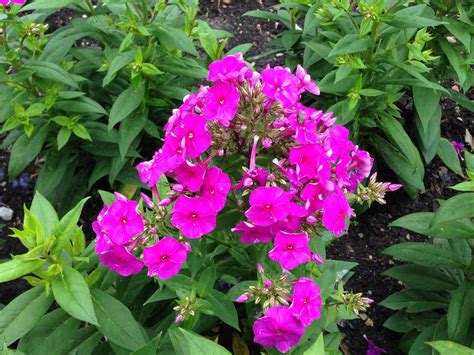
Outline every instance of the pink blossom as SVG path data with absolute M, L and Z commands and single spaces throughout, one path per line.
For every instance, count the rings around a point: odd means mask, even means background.
M 0 0 L 0 5 L 6 6 L 12 4 L 10 3 L 20 4 L 24 4 L 25 2 L 25 0 Z
M 464 159 L 461 153 L 465 148 L 465 145 L 461 142 L 451 141 L 450 143 L 453 147 L 454 148 L 456 153 L 459 157 L 461 160 L 465 160 Z
M 298 88 L 299 82 L 298 78 L 282 67 L 278 67 L 272 68 L 268 67 L 262 71 L 262 77 L 263 87 L 262 92 L 270 98 L 281 102 L 284 107 L 290 107 L 296 104 L 299 99 L 299 95 Z
M 312 279 L 302 277 L 304 278 L 299 278 L 294 287 L 293 296 L 293 301 L 290 307 L 290 311 L 298 318 L 305 327 L 309 326 L 314 320 L 320 318 L 320 311 L 322 304 L 322 300 L 320 294 L 320 290 L 317 284 Z
M 243 222 L 238 223 L 236 227 L 232 229 L 232 233 L 233 232 L 237 234 L 241 234 L 241 242 L 245 244 L 266 243 L 273 239 L 273 235 L 270 228 L 257 226 L 245 221 L 241 221 Z
M 259 187 L 252 192 L 250 196 L 249 202 L 251 206 L 250 209 L 245 212 L 245 216 L 249 218 L 255 226 L 269 226 L 279 221 L 283 221 L 289 214 L 289 209 L 290 195 L 282 189 L 278 187 Z
M 320 95 L 320 90 L 318 86 L 312 81 L 310 76 L 307 72 L 302 66 L 298 64 L 297 67 L 296 73 L 296 77 L 300 80 L 300 84 L 299 86 L 300 92 L 306 90 L 311 93 L 315 95 Z
M 312 261 L 317 264 L 321 264 L 321 265 L 325 263 L 325 262 L 321 255 L 317 254 L 318 253 L 313 253 L 311 257 Z
M 194 114 L 187 113 L 173 131 L 171 135 L 176 137 L 178 141 L 184 140 L 185 150 L 186 155 L 192 158 L 196 158 L 210 147 L 212 137 L 211 136 L 207 129 L 207 122 L 202 116 Z M 168 143 L 169 136 L 167 136 L 165 144 Z M 181 153 L 181 150 L 177 150 L 176 153 Z
M 247 302 L 250 298 L 250 297 L 249 293 L 245 292 L 247 293 L 244 293 L 239 296 L 235 299 L 235 302 L 239 303 L 243 303 Z
M 203 109 L 203 114 L 208 120 L 217 121 L 225 127 L 228 127 L 235 116 L 237 111 L 240 98 L 240 95 L 238 91 L 233 85 L 226 82 L 217 82 L 214 86 L 209 89 L 206 104 Z
M 109 250 L 112 243 L 106 233 L 102 226 L 102 222 L 104 217 L 107 213 L 108 209 L 108 205 L 104 205 L 103 208 L 99 214 L 96 221 L 92 222 L 92 229 L 96 235 L 96 239 L 95 254 L 101 254 Z
M 387 353 L 387 351 L 385 349 L 381 348 L 375 344 L 372 340 L 368 338 L 364 335 L 364 337 L 367 341 L 368 344 L 367 355 L 380 355 L 383 353 Z
M 346 229 L 346 218 L 351 216 L 352 211 L 345 195 L 341 192 L 329 195 L 325 200 L 323 206 L 324 212 L 322 220 L 323 224 L 326 228 L 332 232 L 337 236 L 343 233 Z
M 115 200 L 110 206 L 107 212 L 103 217 L 101 224 L 103 230 L 113 243 L 122 245 L 127 243 L 135 236 L 143 232 L 144 228 L 143 220 L 138 210 L 138 202 L 134 201 L 127 201 Z
M 118 273 L 122 276 L 127 276 L 139 273 L 143 267 L 143 264 L 140 259 L 136 258 L 125 246 L 113 244 L 110 249 L 103 253 L 99 255 L 101 262 L 104 266 Z
M 204 235 L 214 230 L 216 226 L 216 214 L 207 198 L 201 197 L 194 197 L 182 196 L 177 199 L 171 213 L 172 213 L 171 224 L 176 227 L 187 237 L 193 239 L 199 238 Z
M 174 169 L 175 176 L 177 181 L 182 184 L 184 188 L 191 192 L 197 192 L 201 187 L 204 181 L 204 176 L 206 172 L 205 166 L 198 164 L 194 164 L 188 161 L 186 161 L 178 167 Z
M 330 153 L 330 159 L 332 162 L 336 162 L 343 157 L 343 154 L 349 155 L 349 152 L 354 146 L 350 140 L 349 142 L 349 132 L 346 127 L 340 126 L 333 126 L 329 133 L 329 138 L 327 142 Z
M 297 173 L 311 179 L 316 177 L 319 179 L 323 178 L 327 179 L 331 176 L 327 157 L 321 146 L 318 144 L 306 144 L 306 145 L 291 147 L 289 156 L 291 165 L 297 165 Z
M 231 55 L 226 57 L 221 60 L 215 61 L 209 65 L 209 74 L 207 80 L 216 82 L 219 81 L 226 81 L 239 80 L 243 78 L 245 74 L 249 69 L 247 65 L 243 60 L 242 53 L 237 53 L 239 54 Z
M 219 168 L 215 167 L 210 167 L 207 171 L 205 175 L 204 182 L 201 188 L 200 192 L 200 196 L 207 198 L 215 212 L 219 212 L 225 207 L 227 196 L 230 190 L 231 186 L 231 182 L 229 177 Z
M 288 270 L 294 269 L 298 266 L 307 262 L 311 259 L 311 252 L 308 244 L 309 240 L 307 233 L 290 233 L 279 231 L 276 235 L 274 242 L 274 247 L 268 254 L 271 259 L 279 263 L 283 269 Z
M 143 254 L 144 263 L 148 268 L 148 276 L 152 277 L 157 276 L 162 279 L 167 279 L 173 276 L 180 271 L 182 264 L 187 260 L 187 250 L 182 244 L 172 237 L 165 237 L 153 246 L 149 246 L 144 249 Z
M 255 333 L 254 341 L 259 344 L 266 347 L 276 347 L 278 351 L 284 353 L 288 351 L 299 342 L 305 331 L 304 327 L 294 316 L 288 307 L 280 306 L 274 306 L 265 312 L 263 317 L 256 320 L 253 327 L 254 335 Z
M 334 191 L 334 183 L 329 180 L 324 180 L 317 183 L 309 183 L 305 186 L 300 195 L 302 199 L 306 202 L 306 207 L 309 212 L 314 212 L 323 208 L 324 200 L 328 194 Z

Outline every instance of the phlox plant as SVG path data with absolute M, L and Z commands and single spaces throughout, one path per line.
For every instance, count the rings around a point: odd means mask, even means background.
M 187 96 L 166 123 L 163 141 L 151 160 L 139 163 L 137 167 L 141 180 L 150 188 L 152 195 L 143 191 L 140 203 L 118 193 L 102 210 L 92 226 L 97 236 L 95 250 L 103 265 L 123 276 L 138 274 L 146 267 L 148 277 L 156 279 L 160 287 L 154 297 L 161 300 L 168 291 L 177 295 L 175 322 L 188 329 L 202 329 L 203 315 L 214 315 L 238 330 L 239 324 L 233 301 L 246 304 L 247 317 L 241 317 L 246 330 L 253 328 L 254 341 L 268 349 L 275 348 L 281 353 L 305 349 L 324 331 L 333 333 L 336 319 L 353 315 L 370 304 L 370 299 L 344 292 L 340 281 L 335 295 L 336 265 L 325 259 L 324 247 L 332 236 L 340 237 L 347 229 L 349 219 L 355 214 L 349 203 L 357 201 L 383 201 L 384 193 L 398 189 L 400 185 L 376 182 L 373 174 L 367 188 L 360 185 L 370 174 L 373 162 L 369 154 L 350 141 L 348 129 L 336 125 L 333 115 L 302 105 L 300 96 L 306 91 L 318 96 L 319 88 L 300 65 L 294 74 L 286 67 L 268 67 L 260 73 L 252 70 L 244 61 L 240 53 L 213 62 L 209 68 L 209 86 L 201 86 L 197 93 Z M 333 266 L 333 280 L 328 285 L 322 272 L 327 263 Z M 227 294 L 213 289 L 217 280 L 222 290 L 229 290 Z M 176 349 L 175 337 L 170 333 L 171 342 Z M 343 266 L 342 276 L 349 271 Z M 325 321 L 317 321 L 324 314 Z

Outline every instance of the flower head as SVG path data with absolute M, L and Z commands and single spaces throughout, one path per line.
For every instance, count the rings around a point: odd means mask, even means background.
M 302 66 L 298 64 L 297 67 L 296 72 L 296 76 L 300 81 L 299 87 L 300 91 L 300 92 L 306 90 L 311 93 L 315 95 L 320 95 L 320 90 L 318 86 L 312 81 L 310 76 L 307 72 Z
M 274 242 L 274 248 L 269 253 L 269 257 L 280 264 L 284 270 L 290 270 L 298 266 L 307 262 L 311 259 L 311 251 L 308 244 L 309 240 L 307 233 L 289 233 L 280 231 L 276 235 Z
M 276 347 L 280 352 L 284 353 L 290 350 L 300 340 L 304 333 L 304 327 L 292 313 L 288 307 L 280 306 L 274 306 L 266 311 L 263 317 L 256 320 L 254 324 L 253 329 L 255 335 L 254 340 L 257 343 L 266 347 Z
M 212 208 L 217 212 L 221 211 L 225 207 L 227 196 L 231 187 L 231 182 L 229 177 L 220 168 L 214 167 L 210 167 L 206 172 L 203 184 L 200 191 L 200 196 L 208 199 L 210 203 Z
M 239 53 L 234 55 L 230 55 L 226 57 L 221 60 L 215 61 L 209 65 L 209 74 L 207 80 L 216 82 L 219 81 L 226 81 L 239 80 L 243 78 L 245 74 L 249 69 L 247 65 L 243 60 L 242 54 Z
M 173 170 L 176 176 L 176 180 L 186 189 L 191 192 L 197 192 L 201 187 L 204 181 L 204 176 L 206 172 L 206 168 L 202 165 L 198 164 L 194 164 L 186 161 L 178 167 Z
M 168 279 L 178 273 L 187 258 L 187 251 L 185 246 L 172 237 L 165 237 L 153 246 L 146 247 L 143 252 L 144 263 L 148 268 L 148 275 L 151 277 L 157 276 L 162 279 Z
M 172 213 L 171 224 L 181 230 L 184 236 L 192 239 L 199 238 L 203 235 L 211 232 L 216 227 L 216 213 L 213 209 L 208 199 L 201 197 L 196 197 L 180 196 L 177 200 L 171 212 Z
M 121 245 L 113 244 L 107 251 L 100 254 L 99 257 L 103 265 L 125 277 L 130 275 L 137 274 L 142 270 L 143 266 L 142 261 L 134 256 L 125 246 Z
M 213 87 L 209 89 L 205 105 L 203 109 L 203 114 L 208 120 L 220 122 L 224 127 L 228 127 L 236 114 L 240 98 L 240 95 L 237 89 L 232 84 L 225 82 L 217 82 Z
M 320 290 L 317 284 L 312 279 L 302 277 L 304 278 L 299 278 L 294 287 L 293 296 L 293 301 L 290 307 L 290 311 L 298 318 L 305 327 L 310 325 L 314 320 L 320 318 L 320 311 L 322 304 L 322 300 L 320 294 Z
M 263 87 L 262 92 L 270 98 L 279 101 L 285 107 L 290 107 L 296 104 L 299 99 L 299 92 L 298 88 L 299 82 L 298 78 L 282 67 L 278 67 L 272 68 L 268 67 L 262 71 L 262 77 Z
M 322 219 L 323 225 L 337 236 L 343 233 L 346 229 L 346 218 L 351 216 L 352 211 L 345 195 L 341 192 L 329 195 L 325 200 L 323 206 L 324 213 Z
M 289 212 L 290 195 L 282 189 L 278 187 L 259 187 L 252 192 L 249 201 L 251 208 L 244 213 L 250 219 L 255 226 L 268 226 L 280 221 L 282 221 L 288 216 Z
M 202 116 L 190 113 L 184 115 L 182 120 L 173 131 L 171 135 L 176 137 L 178 141 L 184 141 L 186 155 L 192 158 L 197 158 L 202 153 L 208 149 L 211 143 L 212 138 L 207 128 L 206 119 Z M 180 153 L 179 149 L 176 153 Z
M 110 206 L 105 214 L 102 218 L 101 223 L 102 230 L 106 233 L 110 240 L 116 244 L 122 245 L 127 243 L 135 236 L 143 232 L 144 228 L 143 220 L 138 210 L 138 202 L 134 201 L 129 201 L 115 200 Z
M 242 221 L 235 226 L 231 231 L 237 234 L 241 234 L 241 242 L 245 244 L 266 243 L 273 239 L 273 235 L 270 228 L 266 227 L 256 226 L 246 221 Z

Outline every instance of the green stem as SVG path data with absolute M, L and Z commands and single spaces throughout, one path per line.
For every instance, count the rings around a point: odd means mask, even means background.
M 146 26 L 148 23 L 148 1 L 146 0 L 142 0 L 142 14 L 143 24 Z

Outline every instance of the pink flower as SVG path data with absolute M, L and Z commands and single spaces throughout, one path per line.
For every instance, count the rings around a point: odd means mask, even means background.
M 343 157 L 344 154 L 348 155 L 350 150 L 355 146 L 352 143 L 349 139 L 349 132 L 346 127 L 340 126 L 333 126 L 329 134 L 329 138 L 327 142 L 329 146 L 330 152 L 330 159 L 332 162 L 336 162 Z
M 276 235 L 274 242 L 274 247 L 268 254 L 270 258 L 281 265 L 284 270 L 291 270 L 307 262 L 311 259 L 311 252 L 308 243 L 309 243 L 309 239 L 306 233 L 290 233 L 279 231 Z
M 113 244 L 110 249 L 103 253 L 99 255 L 101 262 L 104 266 L 118 273 L 122 276 L 127 276 L 139 273 L 143 268 L 143 264 L 141 260 L 137 258 L 132 254 L 128 250 L 125 246 Z
M 216 167 L 212 167 L 207 170 L 205 175 L 204 182 L 201 188 L 200 192 L 200 196 L 208 199 L 211 205 L 215 212 L 219 212 L 225 207 L 227 196 L 230 190 L 231 186 L 231 182 L 229 177 L 220 169 Z
M 99 214 L 96 221 L 92 222 L 92 228 L 96 235 L 96 240 L 95 253 L 101 254 L 109 250 L 112 243 L 106 233 L 102 226 L 102 222 L 104 217 L 107 213 L 108 209 L 108 205 L 104 205 L 103 208 Z
M 249 202 L 251 206 L 250 209 L 245 212 L 245 216 L 249 218 L 255 226 L 269 226 L 279 221 L 283 221 L 288 216 L 289 212 L 290 195 L 282 189 L 278 187 L 259 187 L 252 192 L 250 196 Z
M 276 347 L 280 352 L 284 353 L 288 351 L 299 342 L 305 331 L 304 327 L 291 312 L 288 307 L 280 306 L 274 306 L 265 312 L 263 317 L 256 320 L 253 327 L 254 335 L 255 333 L 254 341 L 259 344 L 266 347 Z
M 320 290 L 317 284 L 310 278 L 299 278 L 294 287 L 293 296 L 293 301 L 290 307 L 290 311 L 298 318 L 305 327 L 309 326 L 314 320 L 320 318 L 320 311 L 322 304 L 322 300 L 320 294 Z
M 341 192 L 339 192 L 328 196 L 325 200 L 323 206 L 324 212 L 322 220 L 323 224 L 326 228 L 332 232 L 337 236 L 343 233 L 346 229 L 346 218 L 351 216 L 352 211 L 345 195 Z
M 199 238 L 203 235 L 209 233 L 215 229 L 216 225 L 216 214 L 207 198 L 201 197 L 194 197 L 182 196 L 177 199 L 171 213 L 172 213 L 171 224 L 175 227 L 181 230 L 184 236 L 193 239 Z
M 247 65 L 243 60 L 242 53 L 237 53 L 239 54 L 231 55 L 226 57 L 221 60 L 215 61 L 209 65 L 209 74 L 207 80 L 216 82 L 219 81 L 226 81 L 239 80 L 243 78 L 245 74 L 249 69 Z
M 306 90 L 311 93 L 315 95 L 320 95 L 320 90 L 318 86 L 312 81 L 310 76 L 307 72 L 302 66 L 298 64 L 297 67 L 296 73 L 296 77 L 300 80 L 300 84 L 299 86 L 300 92 Z
M 101 225 L 103 230 L 113 243 L 122 245 L 127 243 L 135 236 L 143 232 L 144 228 L 143 220 L 138 210 L 138 202 L 134 201 L 126 201 L 116 200 L 109 206 L 107 213 L 102 217 Z
M 10 3 L 20 4 L 24 4 L 25 2 L 25 0 L 0 0 L 0 5 L 6 6 L 12 4 Z
M 179 272 L 183 264 L 187 258 L 187 250 L 182 244 L 172 237 L 165 237 L 153 246 L 149 246 L 144 249 L 143 254 L 144 263 L 148 268 L 148 276 L 152 277 L 157 276 L 162 279 L 166 279 L 170 278 Z
M 453 147 L 454 148 L 457 155 L 458 155 L 461 160 L 465 160 L 464 159 L 461 153 L 465 148 L 465 146 L 462 142 L 450 141 L 450 143 Z
M 263 87 L 262 92 L 272 99 L 280 101 L 284 107 L 290 107 L 296 104 L 299 99 L 298 85 L 300 81 L 293 74 L 281 67 L 272 68 L 268 67 L 262 72 Z
M 204 181 L 204 176 L 206 172 L 205 166 L 198 164 L 194 164 L 187 161 L 178 167 L 174 169 L 177 181 L 184 186 L 184 188 L 191 192 L 197 192 L 201 187 Z
M 250 294 L 246 292 L 247 293 L 244 293 L 239 296 L 235 299 L 235 302 L 239 303 L 243 303 L 247 302 L 250 298 Z
M 217 82 L 214 86 L 209 89 L 207 98 L 206 99 L 206 103 L 203 109 L 203 114 L 208 120 L 220 122 L 224 127 L 228 127 L 235 116 L 237 111 L 240 98 L 240 95 L 238 91 L 232 84 L 225 82 Z
M 334 183 L 329 180 L 324 180 L 317 183 L 309 183 L 305 186 L 300 195 L 302 199 L 306 202 L 306 206 L 309 212 L 314 212 L 323 208 L 324 200 L 328 194 L 334 191 Z
M 270 228 L 257 226 L 245 221 L 241 221 L 243 222 L 238 223 L 236 227 L 232 229 L 232 233 L 233 232 L 237 234 L 241 234 L 241 242 L 245 244 L 265 243 L 273 239 L 273 235 Z
M 170 135 L 176 137 L 180 141 L 184 139 L 185 145 L 186 155 L 192 158 L 196 158 L 210 147 L 212 137 L 207 128 L 207 123 L 204 117 L 190 113 L 186 113 L 183 118 Z M 166 145 L 169 136 L 166 136 Z
M 297 173 L 311 179 L 317 177 L 319 179 L 323 178 L 327 179 L 331 176 L 328 160 L 322 147 L 318 144 L 307 144 L 301 146 L 291 147 L 289 156 L 291 165 L 297 165 Z
M 372 340 L 368 338 L 364 335 L 364 337 L 367 341 L 368 344 L 367 355 L 380 355 L 383 353 L 387 353 L 387 351 L 385 349 L 381 348 L 375 344 Z

